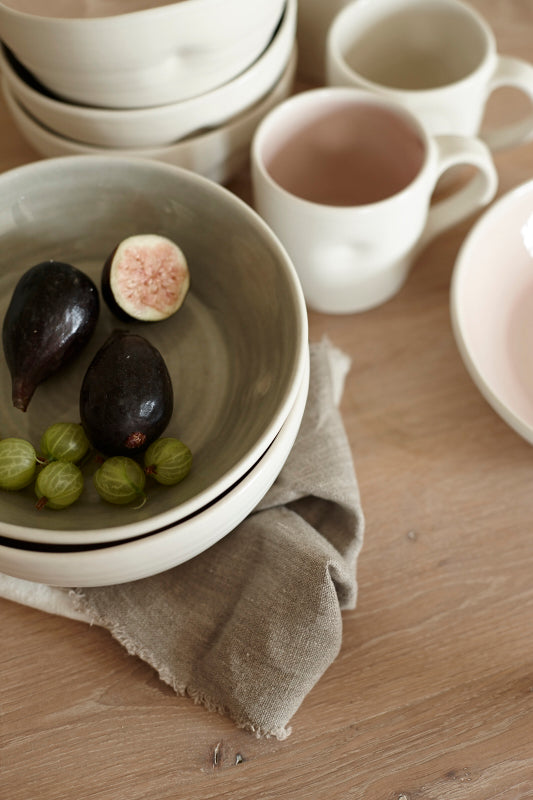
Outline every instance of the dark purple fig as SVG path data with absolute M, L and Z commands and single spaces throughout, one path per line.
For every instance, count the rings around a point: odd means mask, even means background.
M 142 336 L 117 329 L 111 334 L 92 360 L 83 379 L 80 395 L 80 414 L 81 422 L 93 447 L 106 455 L 134 455 L 141 452 L 160 436 L 169 423 L 173 410 L 173 391 L 171 379 L 163 357 L 157 349 Z
M 182 304 L 189 289 L 190 276 L 186 259 L 180 248 L 171 240 L 155 234 L 142 234 L 129 237 L 120 242 L 107 259 L 102 272 L 101 286 L 102 294 L 110 310 L 120 319 L 151 322 L 166 319 L 176 312 Z
M 99 316 L 99 297 L 97 287 L 87 275 L 71 265 L 51 260 L 36 265 L 24 273 L 16 285 L 3 322 L 3 344 L 5 356 L 12 380 L 12 395 L 13 405 L 25 412 L 36 387 L 74 359 L 86 345 L 93 333 Z

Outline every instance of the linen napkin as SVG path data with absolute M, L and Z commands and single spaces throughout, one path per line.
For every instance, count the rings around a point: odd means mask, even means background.
M 364 521 L 352 456 L 338 406 L 349 366 L 348 357 L 325 339 L 310 346 L 310 390 L 303 419 L 295 444 L 278 478 L 257 508 L 231 533 L 208 550 L 185 563 L 156 576 L 116 586 L 65 590 L 0 576 L 0 596 L 103 626 L 132 654 L 148 662 L 176 692 L 230 717 L 236 725 L 258 735 L 285 739 L 291 732 L 289 722 L 306 696 L 338 654 L 342 637 L 342 610 L 355 607 L 357 594 L 356 563 L 363 540 Z

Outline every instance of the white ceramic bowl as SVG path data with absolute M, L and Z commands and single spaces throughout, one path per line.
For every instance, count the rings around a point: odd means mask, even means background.
M 11 576 L 57 586 L 75 586 L 80 587 L 110 585 L 143 578 L 169 569 L 192 558 L 210 547 L 237 527 L 263 498 L 279 474 L 294 444 L 304 412 L 309 380 L 308 362 L 293 406 L 279 432 L 271 445 L 249 472 L 222 497 L 190 517 L 172 526 L 126 542 L 91 548 L 59 548 L 39 549 L 38 545 L 14 542 L 0 538 L 0 571 Z
M 508 425 L 529 442 L 533 442 L 533 181 L 529 181 L 503 196 L 481 216 L 465 240 L 458 255 L 451 282 L 451 317 L 458 348 L 469 374 L 486 400 Z
M 294 46 L 297 0 L 288 0 L 287 7 L 279 27 L 265 50 L 251 66 L 227 83 L 201 95 L 168 105 L 129 110 L 93 108 L 66 102 L 53 96 L 33 81 L 31 75 L 4 48 L 0 48 L 0 67 L 15 98 L 37 121 L 57 134 L 83 143 L 102 147 L 129 148 L 165 146 L 199 130 L 219 126 L 257 103 L 273 89 L 286 68 Z
M 95 463 L 89 462 L 84 494 L 76 504 L 60 512 L 35 512 L 32 487 L 17 493 L 0 492 L 0 536 L 21 537 L 24 530 L 60 531 L 98 541 L 102 531 L 113 529 L 108 538 L 125 539 L 177 522 L 221 496 L 255 464 L 274 439 L 295 402 L 308 356 L 306 311 L 301 289 L 292 264 L 275 236 L 255 212 L 229 191 L 187 170 L 140 159 L 86 156 L 43 160 L 0 175 L 0 315 L 2 319 L 17 280 L 31 265 L 50 259 L 68 262 L 87 272 L 99 284 L 103 263 L 118 241 L 134 233 L 153 232 L 168 236 L 181 246 L 190 266 L 191 288 L 181 309 L 164 323 L 134 323 L 127 328 L 142 334 L 160 350 L 171 373 L 175 396 L 174 414 L 165 433 L 182 439 L 193 451 L 193 468 L 185 481 L 170 489 L 151 483 L 148 502 L 140 509 L 112 506 L 99 499 L 92 482 Z M 73 365 L 38 387 L 25 414 L 12 406 L 9 374 L 4 357 L 0 362 L 0 428 L 3 436 L 22 436 L 37 445 L 46 426 L 55 421 L 79 420 L 79 393 L 83 376 L 94 353 L 115 327 L 122 327 L 103 303 L 99 321 L 91 342 Z
M 46 87 L 63 98 L 88 105 L 116 108 L 132 108 L 171 103 L 201 94 L 225 83 L 249 67 L 265 49 L 281 17 L 285 0 L 183 0 L 173 3 L 135 12 L 95 18 L 62 18 L 21 12 L 0 2 L 0 38 L 32 74 Z
M 297 59 L 296 48 L 294 48 L 287 66 L 277 84 L 261 101 L 224 124 L 206 132 L 200 132 L 166 147 L 131 149 L 98 148 L 94 146 L 84 145 L 56 134 L 41 125 L 23 109 L 13 96 L 5 78 L 2 81 L 2 90 L 9 110 L 22 136 L 41 155 L 47 157 L 82 154 L 128 156 L 152 159 L 190 169 L 218 183 L 226 183 L 232 178 L 248 163 L 251 141 L 257 125 L 270 110 L 289 95 L 293 85 Z

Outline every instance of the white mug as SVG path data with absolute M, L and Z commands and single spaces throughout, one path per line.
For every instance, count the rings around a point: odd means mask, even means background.
M 308 307 L 327 313 L 348 313 L 366 310 L 387 301 L 403 286 L 416 255 L 430 239 L 492 200 L 497 190 L 498 179 L 490 151 L 484 143 L 472 137 L 431 136 L 416 117 L 399 104 L 365 91 L 342 87 L 324 87 L 298 93 L 273 109 L 258 126 L 251 147 L 251 172 L 254 207 L 284 245 L 298 273 Z M 475 167 L 474 177 L 445 198 L 431 203 L 434 188 L 444 171 L 461 163 Z
M 487 100 L 494 90 L 504 86 L 520 90 L 533 102 L 533 65 L 520 59 L 498 54 L 493 31 L 479 13 L 459 0 L 355 0 L 340 10 L 331 23 L 326 40 L 326 81 L 328 85 L 354 86 L 395 99 L 417 114 L 432 134 L 446 133 L 481 137 L 493 151 L 517 145 L 533 137 L 533 110 L 522 120 L 495 129 L 480 132 Z

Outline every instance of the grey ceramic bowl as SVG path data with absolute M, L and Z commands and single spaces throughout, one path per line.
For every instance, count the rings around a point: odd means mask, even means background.
M 0 175 L 0 312 L 2 320 L 18 277 L 34 264 L 49 259 L 66 261 L 85 271 L 99 284 L 103 262 L 118 241 L 134 233 L 155 232 L 175 240 L 186 254 L 191 274 L 191 288 L 181 309 L 164 323 L 135 323 L 126 327 L 147 337 L 164 356 L 174 385 L 175 408 L 166 433 L 183 439 L 193 452 L 193 467 L 186 480 L 172 488 L 150 484 L 149 499 L 142 509 L 112 506 L 99 499 L 92 485 L 93 463 L 88 466 L 84 493 L 77 503 L 62 511 L 35 511 L 32 487 L 16 493 L 0 491 L 0 536 L 28 539 L 27 531 L 38 530 L 41 542 L 49 532 L 63 531 L 66 541 L 122 540 L 171 524 L 197 511 L 220 496 L 245 475 L 271 444 L 295 402 L 308 357 L 307 320 L 304 300 L 292 263 L 271 231 L 253 210 L 224 188 L 192 172 L 149 160 L 92 156 L 64 157 L 36 162 Z M 79 421 L 78 401 L 82 378 L 93 355 L 114 327 L 124 327 L 103 304 L 94 338 L 74 363 L 38 387 L 26 413 L 12 407 L 10 377 L 3 353 L 0 360 L 0 436 L 23 436 L 38 445 L 43 430 L 53 421 Z

